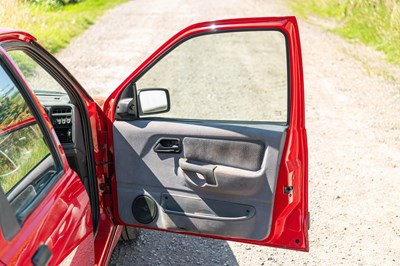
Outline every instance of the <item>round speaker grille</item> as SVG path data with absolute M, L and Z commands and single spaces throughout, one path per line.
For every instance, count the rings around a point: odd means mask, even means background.
M 135 219 L 139 222 L 143 224 L 147 224 L 150 223 L 156 218 L 157 214 L 157 206 L 155 202 L 151 197 L 144 195 L 139 195 L 141 196 L 136 197 L 132 205 L 132 212 Z

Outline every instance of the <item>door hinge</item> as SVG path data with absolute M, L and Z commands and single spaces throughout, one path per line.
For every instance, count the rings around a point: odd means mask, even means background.
M 284 193 L 287 194 L 291 194 L 291 193 L 293 190 L 293 186 L 285 186 L 284 189 Z
M 107 153 L 108 139 L 108 135 L 107 131 L 98 131 L 98 142 L 100 147 L 101 147 L 103 154 Z M 110 164 L 112 162 L 110 162 L 106 160 L 98 160 L 95 162 L 97 166 L 98 165 Z

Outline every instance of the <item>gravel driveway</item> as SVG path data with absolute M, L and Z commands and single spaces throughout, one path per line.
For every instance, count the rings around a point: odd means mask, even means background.
M 309 208 L 311 213 L 310 252 L 305 253 L 192 237 L 142 230 L 141 235 L 135 243 L 119 243 L 111 259 L 111 265 L 261 265 L 267 264 L 354 265 L 400 265 L 400 203 L 397 191 L 400 174 L 400 70 L 382 61 L 382 55 L 360 45 L 350 44 L 325 30 L 330 24 L 320 20 L 300 21 L 305 76 L 307 125 L 309 144 Z M 57 56 L 92 94 L 107 95 L 141 62 L 169 37 L 182 28 L 194 22 L 232 17 L 288 15 L 293 13 L 280 1 L 244 0 L 218 1 L 208 0 L 154 1 L 134 0 L 113 9 Z M 398 83 L 386 81 L 395 78 Z M 316 24 L 324 24 L 318 28 Z

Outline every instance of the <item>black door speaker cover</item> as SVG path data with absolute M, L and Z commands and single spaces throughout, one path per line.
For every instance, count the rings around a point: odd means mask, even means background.
M 135 219 L 139 222 L 143 224 L 147 224 L 150 223 L 156 218 L 157 214 L 157 206 L 154 200 L 150 197 L 146 195 L 141 195 L 137 197 L 136 197 L 132 205 L 132 212 Z

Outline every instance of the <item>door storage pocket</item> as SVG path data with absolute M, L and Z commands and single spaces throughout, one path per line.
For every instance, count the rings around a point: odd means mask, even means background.
M 251 219 L 255 214 L 255 208 L 251 206 L 240 204 L 223 201 L 200 198 L 201 197 L 192 197 L 162 193 L 161 205 L 164 212 L 168 214 L 181 215 L 196 218 L 202 218 L 210 220 L 225 221 L 237 221 Z

